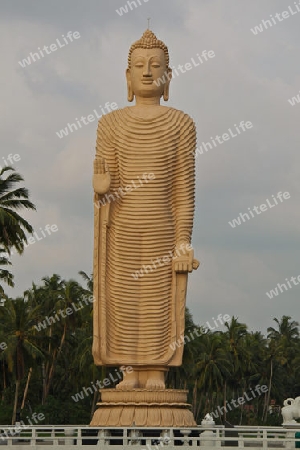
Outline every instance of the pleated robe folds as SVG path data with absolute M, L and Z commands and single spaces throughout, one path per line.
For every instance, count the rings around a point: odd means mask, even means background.
M 176 366 L 181 365 L 183 346 L 177 347 L 174 343 L 184 335 L 184 318 L 185 298 L 176 301 L 176 279 L 171 255 L 177 243 L 190 243 L 193 222 L 194 204 L 194 155 L 196 143 L 195 127 L 192 119 L 181 111 L 171 108 L 162 108 L 162 114 L 155 119 L 147 120 L 136 115 L 131 106 L 103 116 L 99 121 L 97 135 L 96 158 L 104 158 L 111 174 L 111 184 L 109 192 L 105 195 L 95 194 L 94 273 L 94 321 L 93 354 L 96 365 L 125 365 Z

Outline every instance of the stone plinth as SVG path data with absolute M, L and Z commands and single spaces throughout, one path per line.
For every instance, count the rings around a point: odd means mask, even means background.
M 122 390 L 112 389 L 105 389 L 100 390 L 102 402 L 97 404 L 98 408 L 95 412 L 90 426 L 123 427 L 135 426 L 148 427 L 191 427 L 197 425 L 190 410 L 190 406 L 187 402 L 187 391 L 183 390 L 169 390 L 153 391 L 145 389 Z

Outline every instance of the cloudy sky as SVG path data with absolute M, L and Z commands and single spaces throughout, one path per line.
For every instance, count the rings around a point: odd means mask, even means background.
M 197 127 L 198 147 L 214 140 L 216 145 L 196 157 L 197 185 L 193 245 L 202 266 L 190 276 L 187 302 L 197 323 L 204 324 L 221 314 L 235 315 L 253 330 L 263 330 L 274 324 L 272 318 L 290 314 L 294 320 L 299 320 L 300 287 L 289 280 L 300 275 L 300 210 L 300 164 L 299 145 L 300 101 L 288 101 L 299 94 L 300 84 L 299 49 L 300 45 L 300 11 L 292 0 L 253 0 L 249 2 L 237 0 L 136 0 L 136 7 L 122 0 L 52 0 L 48 1 L 2 0 L 0 18 L 1 80 L 1 144 L 0 165 L 4 166 L 9 154 L 17 155 L 14 165 L 24 178 L 38 212 L 25 215 L 33 225 L 40 240 L 29 246 L 22 257 L 16 255 L 12 257 L 16 286 L 9 294 L 16 297 L 43 277 L 58 273 L 64 278 L 79 278 L 78 271 L 92 272 L 93 204 L 91 182 L 97 122 L 91 122 L 61 138 L 57 135 L 77 118 L 101 112 L 100 106 L 115 102 L 119 108 L 128 106 L 124 72 L 130 45 L 139 38 L 147 27 L 147 18 L 151 16 L 151 28 L 169 47 L 171 65 L 176 68 L 196 60 L 203 51 L 213 51 L 216 56 L 181 73 L 172 80 L 168 105 L 184 111 L 194 119 Z M 287 279 L 291 285 L 271 299 L 265 294 Z M 250 217 L 234 227 L 228 223 L 247 211 Z M 46 224 L 57 225 L 58 230 L 41 239 Z M 49 53 L 34 59 L 29 55 L 47 46 Z M 289 198 L 273 201 L 279 192 L 289 192 Z M 67 37 L 68 31 L 80 33 L 72 42 Z M 238 124 L 251 121 L 252 127 L 244 130 Z M 225 134 L 229 135 L 220 144 L 214 138 Z M 266 204 L 258 214 L 252 208 Z M 56 43 L 56 50 L 50 51 L 49 46 Z M 126 4 L 128 12 L 120 11 Z

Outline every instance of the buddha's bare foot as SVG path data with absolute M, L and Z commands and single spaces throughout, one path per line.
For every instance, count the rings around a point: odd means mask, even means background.
M 136 381 L 127 380 L 123 380 L 123 381 L 116 385 L 116 389 L 121 390 L 131 390 L 135 388 L 138 388 L 138 382 Z
M 164 379 L 166 374 L 162 371 L 149 371 L 147 375 L 149 375 L 147 377 L 146 386 L 145 384 L 146 389 L 157 390 L 161 390 L 165 389 L 165 383 Z
M 146 389 L 155 390 L 161 390 L 165 389 L 165 383 L 159 380 L 153 379 L 149 379 L 146 384 Z
M 138 372 L 133 371 L 133 372 L 122 375 L 124 376 L 124 380 L 120 382 L 120 383 L 116 385 L 116 389 L 121 390 L 130 390 L 136 388 L 138 388 L 139 384 L 139 376 Z

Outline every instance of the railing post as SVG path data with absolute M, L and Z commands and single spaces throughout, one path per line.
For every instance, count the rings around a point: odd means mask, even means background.
M 64 445 L 73 445 L 73 439 L 71 438 L 74 434 L 74 429 L 70 428 L 65 428 L 64 431 L 65 437 L 66 437 L 64 441 Z
M 101 446 L 109 444 L 110 440 L 106 438 L 111 435 L 110 434 L 109 430 L 101 429 L 98 432 L 98 444 L 96 444 Z
M 286 435 L 285 448 L 286 448 L 290 449 L 295 448 L 295 432 L 296 430 L 291 429 L 287 429 L 286 431 Z
M 191 433 L 191 430 L 189 429 L 180 429 L 180 433 L 183 434 L 184 437 L 180 440 L 183 442 L 183 446 L 189 446 L 189 441 L 190 441 L 188 437 Z
M 239 448 L 243 448 L 244 446 L 244 437 L 242 433 L 239 433 L 238 436 L 238 446 Z
M 140 445 L 141 443 L 141 439 L 142 435 L 140 431 L 134 428 L 134 429 L 131 430 L 129 434 L 130 439 L 127 441 L 129 441 L 129 445 Z
M 267 450 L 268 446 L 268 437 L 267 430 L 265 429 L 262 430 L 263 444 L 263 450 Z
M 33 427 L 30 429 L 31 433 L 30 445 L 32 446 L 36 445 L 36 428 Z
M 81 428 L 77 428 L 77 446 L 82 446 L 82 428 L 80 427 Z

